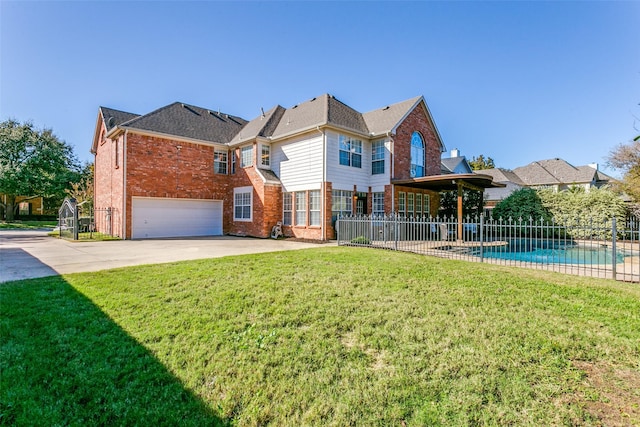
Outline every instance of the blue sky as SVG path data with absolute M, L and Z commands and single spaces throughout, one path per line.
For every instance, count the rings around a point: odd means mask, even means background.
M 494 158 L 498 167 L 514 168 L 538 160 L 560 157 L 577 166 L 595 162 L 602 163 L 611 149 L 635 137 L 634 115 L 640 118 L 640 2 L 396 2 L 255 2 L 53 1 L 41 2 L 0 0 L 0 119 L 13 118 L 52 128 L 59 137 L 72 145 L 81 161 L 93 160 L 90 150 L 99 105 L 144 115 L 175 100 L 251 119 L 278 103 L 286 108 L 327 92 L 362 112 L 424 94 L 447 149 L 457 148 L 469 158 L 481 154 Z

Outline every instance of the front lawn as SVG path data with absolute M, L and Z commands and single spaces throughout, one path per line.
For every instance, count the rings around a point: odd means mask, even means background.
M 638 425 L 640 419 L 640 286 L 552 273 L 438 259 L 411 254 L 358 248 L 326 247 L 315 249 L 136 267 L 0 284 L 1 324 L 0 424 L 85 425 L 397 425 Z
M 57 226 L 57 220 L 51 221 L 18 221 L 12 222 L 0 221 L 0 229 L 34 229 L 53 228 Z

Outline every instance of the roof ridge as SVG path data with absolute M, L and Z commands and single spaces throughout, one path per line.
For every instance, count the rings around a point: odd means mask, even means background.
M 123 125 L 128 125 L 128 126 L 135 122 L 143 119 L 144 118 L 149 117 L 157 113 L 177 104 L 185 104 L 175 101 L 177 102 L 174 102 L 159 108 L 148 113 L 143 115 L 139 115 L 139 116 L 122 124 Z

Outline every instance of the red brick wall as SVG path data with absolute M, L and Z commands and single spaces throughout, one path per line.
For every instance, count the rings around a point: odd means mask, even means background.
M 229 194 L 228 175 L 214 174 L 213 169 L 214 147 L 152 136 L 128 133 L 127 138 L 127 197 L 126 234 L 129 239 L 131 235 L 132 213 L 132 196 L 175 198 L 210 199 L 223 200 L 225 211 L 229 203 L 233 202 Z M 223 231 L 228 231 L 228 224 L 223 224 Z
M 394 154 L 393 158 L 394 164 L 394 177 L 391 179 L 411 179 L 410 172 L 411 157 L 410 152 L 411 142 L 411 138 L 414 131 L 418 131 L 422 136 L 425 146 L 425 175 L 439 175 L 441 172 L 441 158 L 440 145 L 437 138 L 435 128 L 429 118 L 424 106 L 420 104 L 412 111 L 398 127 L 394 139 Z
M 105 130 L 103 125 L 100 138 L 97 144 L 94 162 L 94 207 L 98 209 L 107 208 L 112 208 L 111 226 L 96 217 L 96 225 L 97 231 L 104 232 L 112 232 L 115 236 L 124 237 L 122 215 L 124 192 L 124 172 L 123 163 L 124 165 L 123 137 L 121 136 L 115 139 L 108 139 L 103 137 Z

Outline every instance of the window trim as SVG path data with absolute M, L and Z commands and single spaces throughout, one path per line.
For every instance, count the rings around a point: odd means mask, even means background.
M 293 192 L 283 192 L 283 225 L 288 226 L 293 225 Z M 287 213 L 288 215 L 288 222 L 287 219 Z
M 398 214 L 404 216 L 406 216 L 406 192 L 399 191 L 398 194 Z
M 322 224 L 322 199 L 320 190 L 308 190 L 308 225 L 311 227 L 320 227 Z M 314 223 L 314 214 L 317 214 L 317 223 Z M 314 201 L 317 202 L 317 206 L 318 207 L 314 208 Z
M 253 187 L 249 186 L 239 187 L 234 188 L 234 197 L 233 206 L 234 212 L 233 216 L 235 221 L 240 222 L 252 222 L 253 218 Z M 249 207 L 249 217 L 247 218 L 243 216 L 238 218 L 237 214 L 237 207 L 245 207 L 247 206 Z M 249 204 L 238 204 L 238 195 L 242 195 L 249 194 Z M 244 210 L 242 212 L 244 215 Z
M 220 150 L 215 149 L 217 150 L 214 150 L 214 173 L 219 174 L 227 175 L 228 161 L 228 151 Z M 222 166 L 224 167 L 224 172 L 220 172 L 218 168 Z M 219 156 L 223 156 L 224 160 L 220 160 Z
M 410 149 L 410 177 L 414 178 L 425 177 L 425 148 L 424 139 L 418 131 L 414 131 L 411 136 Z M 420 145 L 414 144 L 414 141 L 417 142 L 419 141 Z M 420 173 L 418 172 L 418 168 L 421 168 Z
M 271 161 L 270 163 L 271 155 L 271 146 L 267 144 L 260 144 L 260 166 L 263 168 L 267 168 L 267 169 L 271 167 Z M 265 154 L 265 150 L 266 148 L 266 152 Z
M 254 165 L 254 158 L 253 160 L 254 155 L 253 150 L 254 146 L 252 145 L 248 145 L 240 148 L 240 166 L 241 168 L 245 168 L 250 167 Z M 246 160 L 245 157 L 245 153 L 249 152 L 248 158 Z M 245 164 L 245 160 L 247 161 Z
M 380 140 L 376 140 L 371 143 L 371 175 L 385 174 L 385 140 L 384 139 Z
M 339 165 L 350 167 L 362 168 L 362 140 L 357 139 L 344 135 L 340 134 L 338 143 L 339 153 Z M 343 153 L 346 153 L 346 160 L 343 156 Z M 357 166 L 354 159 L 358 159 Z
M 299 192 L 295 192 L 294 200 L 295 206 L 295 216 L 294 214 L 295 219 L 294 226 L 299 227 L 306 227 L 308 222 L 307 217 L 307 209 L 308 205 L 307 200 L 307 191 L 301 191 Z M 299 215 L 304 215 L 304 221 L 299 221 Z M 302 203 L 302 205 L 299 205 L 300 200 Z

